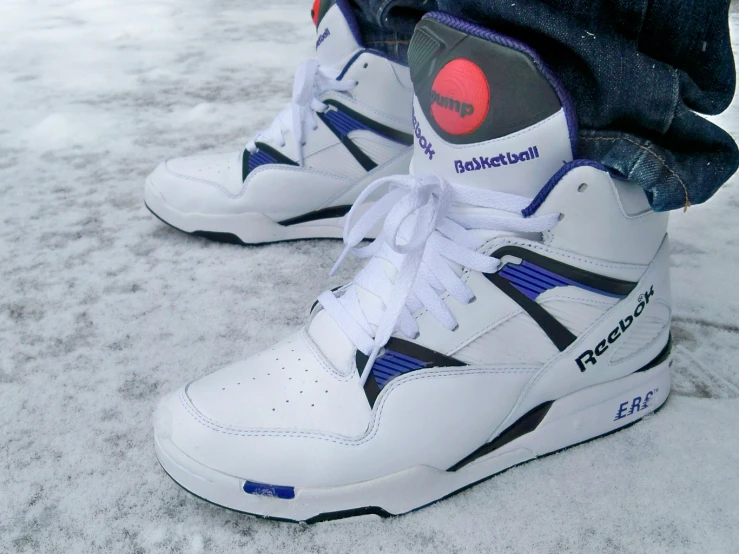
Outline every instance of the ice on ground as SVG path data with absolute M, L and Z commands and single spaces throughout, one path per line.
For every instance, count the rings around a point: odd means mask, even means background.
M 321 524 L 313 527 L 268 522 L 235 514 L 198 501 L 174 485 L 159 468 L 153 451 L 151 415 L 160 396 L 187 381 L 267 346 L 300 326 L 316 294 L 347 279 L 356 267 L 348 263 L 335 280 L 326 275 L 341 249 L 339 242 L 320 241 L 244 249 L 190 238 L 159 224 L 142 206 L 143 177 L 163 158 L 186 153 L 238 149 L 287 102 L 297 61 L 312 54 L 313 36 L 307 0 L 229 1 L 5 0 L 0 5 L 0 309 L 0 552 L 211 552 L 290 553 L 671 552 L 736 552 L 739 539 L 739 388 L 737 349 L 739 301 L 734 278 L 739 272 L 735 223 L 739 197 L 735 178 L 712 201 L 672 217 L 675 358 L 673 394 L 662 411 L 624 432 L 517 468 L 434 507 L 395 520 Z M 735 105 L 717 121 L 739 136 L 739 106 Z

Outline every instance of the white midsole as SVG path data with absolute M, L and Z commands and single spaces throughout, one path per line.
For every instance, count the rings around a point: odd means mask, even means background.
M 316 220 L 287 226 L 281 225 L 262 213 L 250 212 L 235 214 L 214 214 L 181 212 L 168 203 L 155 187 L 148 177 L 145 183 L 145 203 L 159 218 L 180 230 L 190 233 L 201 231 L 220 233 L 229 233 L 235 235 L 244 243 L 253 244 L 311 238 L 342 238 L 345 217 Z
M 160 462 L 169 475 L 187 490 L 215 504 L 251 514 L 302 521 L 324 514 L 368 507 L 379 507 L 391 514 L 402 514 L 424 506 L 513 466 L 614 431 L 638 420 L 661 406 L 669 394 L 671 384 L 669 359 L 649 370 L 633 374 L 618 380 L 589 387 L 556 400 L 535 430 L 516 439 L 456 471 L 448 471 L 428 466 L 415 466 L 399 472 L 369 481 L 327 488 L 295 488 L 295 498 L 290 500 L 245 493 L 243 487 L 246 479 L 223 474 L 206 467 L 181 452 L 169 439 L 155 435 L 156 452 Z M 637 397 L 639 410 L 628 414 Z

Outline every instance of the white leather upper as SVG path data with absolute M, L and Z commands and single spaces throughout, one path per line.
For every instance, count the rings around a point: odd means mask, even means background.
M 175 211 L 191 214 L 238 214 L 252 212 L 262 213 L 275 221 L 281 221 L 326 207 L 351 204 L 366 185 L 375 179 L 408 171 L 413 148 L 371 131 L 360 130 L 350 132 L 349 137 L 378 167 L 368 173 L 322 120 L 316 118 L 317 129 L 305 129 L 304 166 L 300 167 L 281 164 L 259 165 L 242 180 L 243 153 L 236 153 L 195 156 L 170 160 L 159 165 L 147 181 Z M 352 110 L 387 127 L 412 135 L 411 113 L 412 89 L 408 68 L 369 51 L 361 50 L 338 6 L 333 6 L 324 17 L 318 30 L 318 36 L 330 31 L 317 48 L 320 62 L 340 68 L 351 62 L 341 80 L 358 84 L 349 92 L 325 91 L 318 99 L 322 101 L 336 100 Z M 290 129 L 283 129 L 284 144 L 268 144 L 291 160 L 299 160 L 296 142 Z
M 157 416 L 157 434 L 170 440 L 185 456 L 224 474 L 263 483 L 301 487 L 329 487 L 367 481 L 419 465 L 446 470 L 489 441 L 531 409 L 584 388 L 625 377 L 652 361 L 666 345 L 670 322 L 669 247 L 666 237 L 667 217 L 650 212 L 642 192 L 591 166 L 575 167 L 551 188 L 536 214 L 561 214 L 559 223 L 548 233 L 494 234 L 478 252 L 491 255 L 504 246 L 516 246 L 598 275 L 638 283 L 626 298 L 619 299 L 575 286 L 557 286 L 535 300 L 577 337 L 572 344 L 561 352 L 532 316 L 481 273 L 467 269 L 459 270 L 476 301 L 464 305 L 445 293 L 441 298 L 458 324 L 452 331 L 423 309 L 413 314 L 419 330 L 417 338 L 397 337 L 465 362 L 465 366 L 427 367 L 392 378 L 371 404 L 359 380 L 355 346 L 323 308 L 315 309 L 305 329 L 268 350 L 191 383 L 163 401 Z M 534 198 L 556 172 L 572 158 L 566 119 L 562 110 L 532 127 L 504 138 L 468 145 L 445 144 L 426 121 L 416 103 L 416 129 L 411 124 L 407 71 L 366 51 L 357 58 L 344 77 L 359 81 L 354 91 L 326 93 L 378 122 L 415 135 L 414 173 L 439 175 L 451 182 Z M 305 168 L 264 166 L 252 172 L 242 187 L 221 184 L 222 175 L 209 161 L 206 179 L 190 180 L 193 166 L 174 164 L 185 177 L 175 182 L 201 192 L 180 195 L 189 199 L 187 210 L 198 204 L 199 194 L 214 199 L 218 192 L 239 210 L 255 209 L 278 220 L 326 206 L 352 202 L 371 176 L 354 175 L 351 164 L 343 160 L 321 124 L 313 139 L 309 132 Z M 358 132 L 352 135 L 378 163 L 389 156 L 379 171 L 399 170 L 406 154 L 380 138 Z M 351 29 L 337 24 L 333 15 L 320 26 L 319 33 L 330 30 L 322 45 L 334 38 L 349 46 L 340 53 L 345 57 L 353 47 Z M 524 152 L 536 147 L 539 156 L 527 156 L 520 163 L 475 169 L 477 159 Z M 600 352 L 584 372 L 577 360 L 586 351 Z M 357 286 L 360 302 L 382 302 L 378 297 Z M 319 56 L 330 56 L 329 47 L 319 45 Z M 613 333 L 631 316 L 630 328 Z
M 601 273 L 614 277 L 620 277 L 608 269 L 606 262 L 616 262 L 620 265 L 638 265 L 643 267 L 650 263 L 661 243 L 667 227 L 668 214 L 643 211 L 629 216 L 621 202 L 616 183 L 606 172 L 586 166 L 574 169 L 566 175 L 548 196 L 539 209 L 542 213 L 561 212 L 566 216 L 547 238 L 547 245 L 558 250 L 572 252 L 580 256 L 603 260 Z M 644 191 L 635 184 L 620 182 L 618 186 L 628 196 L 632 206 L 635 202 L 634 196 L 640 196 L 645 201 Z M 631 277 L 621 277 L 628 280 L 635 280 Z M 594 210 L 597 205 L 600 209 Z
M 238 428 L 260 428 L 279 430 L 307 429 L 312 431 L 352 436 L 359 436 L 366 430 L 370 409 L 357 382 L 356 372 L 340 373 L 328 363 L 305 331 L 301 331 L 270 348 L 247 359 L 191 383 L 186 390 L 187 397 L 206 418 Z
M 573 170 L 572 181 L 589 183 L 587 197 L 565 177 L 550 194 L 541 209 L 558 209 L 573 228 L 549 238 L 558 247 L 508 236 L 490 240 L 484 249 L 490 253 L 505 245 L 518 245 L 597 273 L 609 273 L 640 282 L 631 294 L 622 301 L 575 287 L 559 287 L 542 294 L 538 301 L 579 337 L 565 352 L 559 352 L 533 319 L 478 272 L 469 272 L 464 276 L 478 300 L 465 306 L 449 298 L 445 300 L 460 324 L 456 331 L 449 331 L 423 313 L 416 314 L 421 332 L 415 342 L 467 362 L 465 367 L 419 369 L 390 381 L 371 408 L 360 385 L 352 346 L 322 309 L 313 314 L 310 328 L 257 355 L 189 384 L 186 388 L 164 400 L 158 419 L 166 434 L 181 451 L 206 466 L 240 478 L 283 485 L 321 487 L 365 481 L 421 464 L 446 469 L 479 447 L 532 408 L 585 387 L 626 376 L 654 358 L 666 343 L 670 317 L 669 260 L 663 217 L 652 214 L 634 220 L 620 209 L 616 187 L 605 173 L 588 167 Z M 596 364 L 583 373 L 574 361 L 584 349 L 592 349 L 641 303 L 649 290 L 652 294 L 623 340 L 610 346 Z M 598 222 L 609 222 L 614 239 L 602 241 L 599 259 L 577 253 L 583 241 L 573 229 L 580 221 L 581 235 Z M 629 250 L 616 239 L 630 224 L 642 225 L 642 239 Z M 589 219 L 582 218 L 580 198 L 590 198 Z M 645 265 L 635 264 L 647 256 L 649 245 L 655 245 L 652 257 Z M 545 208 L 548 201 L 557 206 Z

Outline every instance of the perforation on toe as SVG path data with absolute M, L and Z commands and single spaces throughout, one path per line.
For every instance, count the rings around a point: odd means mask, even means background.
M 171 159 L 166 162 L 167 169 L 171 176 L 182 181 L 182 186 L 192 186 L 198 183 L 214 186 L 220 189 L 228 195 L 236 195 L 240 193 L 243 186 L 241 178 L 241 162 L 239 153 L 229 153 L 226 154 L 202 155 Z
M 295 429 L 315 430 L 353 436 L 365 431 L 368 419 L 369 409 L 357 380 L 341 381 L 326 370 L 324 361 L 317 359 L 301 335 L 297 334 L 243 362 L 225 368 L 190 384 L 187 393 L 195 408 L 209 418 L 223 425 L 242 428 Z

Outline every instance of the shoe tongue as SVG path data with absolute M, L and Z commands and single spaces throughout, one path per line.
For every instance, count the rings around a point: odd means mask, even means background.
M 416 140 L 411 170 L 416 174 L 438 174 L 452 183 L 489 189 L 533 198 L 564 163 L 573 160 L 573 142 L 576 135 L 574 116 L 564 92 L 535 53 L 524 44 L 477 26 L 437 12 L 423 19 L 416 28 L 409 50 L 409 63 L 415 92 L 413 121 Z
M 313 20 L 317 30 L 316 51 L 317 58 L 321 64 L 331 66 L 337 69 L 341 70 L 352 57 L 363 48 L 357 21 L 346 0 L 316 0 L 312 10 Z

